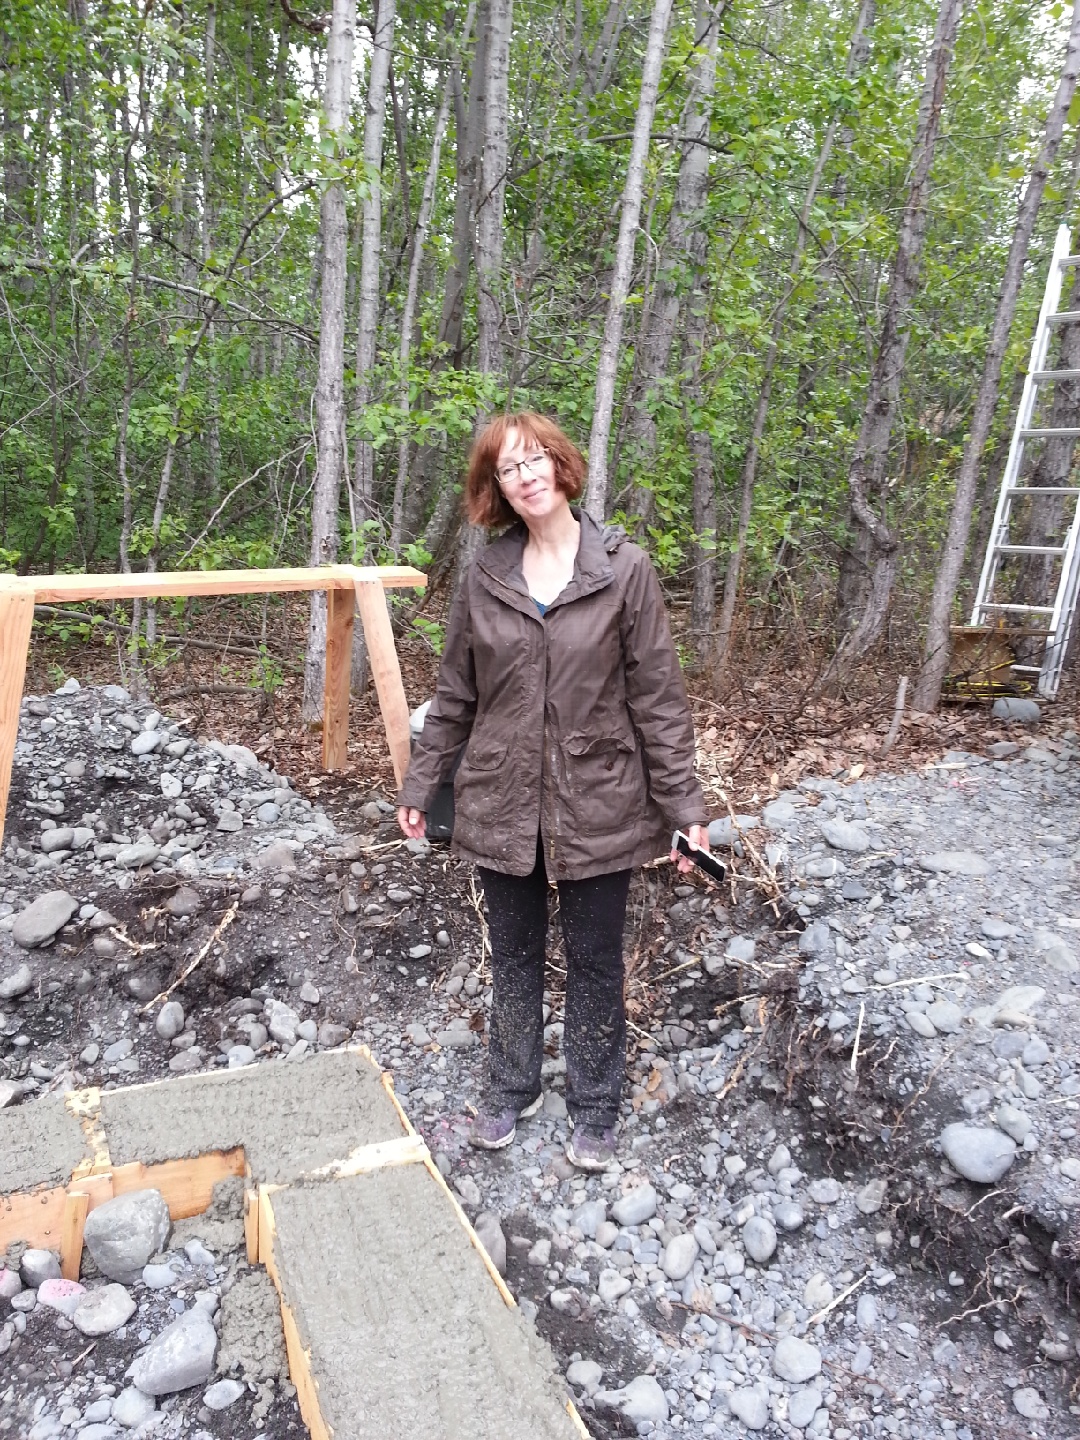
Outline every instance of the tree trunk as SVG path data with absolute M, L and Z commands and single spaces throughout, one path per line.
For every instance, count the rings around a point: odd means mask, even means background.
M 338 516 L 344 452 L 344 332 L 347 249 L 347 217 L 343 182 L 335 180 L 325 188 L 321 204 L 321 298 L 318 376 L 315 395 L 317 459 L 312 507 L 310 563 L 315 566 L 336 561 L 338 552 Z M 323 129 L 337 141 L 343 138 L 348 121 L 357 0 L 334 0 L 326 58 Z M 323 705 L 327 605 L 325 592 L 315 591 L 311 597 L 302 716 L 309 723 L 321 718 Z
M 825 169 L 831 156 L 840 121 L 835 117 L 828 124 L 799 215 L 795 244 L 785 287 L 774 312 L 750 437 L 744 457 L 741 475 L 739 506 L 735 544 L 728 557 L 716 647 L 717 679 L 722 682 L 729 662 L 732 632 L 740 575 L 748 538 L 757 468 L 769 409 L 776 366 L 786 319 L 787 305 L 798 284 L 808 235 L 808 225 Z M 875 0 L 861 0 L 847 59 L 846 76 L 849 80 L 865 62 L 868 54 L 868 31 L 874 20 Z
M 397 474 L 393 497 L 390 548 L 396 554 L 402 542 L 410 444 L 406 426 L 410 405 L 409 365 L 423 256 L 435 201 L 442 147 L 447 125 L 453 84 L 449 74 L 445 82 L 435 124 L 431 152 L 412 241 L 406 296 L 402 315 L 399 349 L 399 364 L 401 379 L 400 403 L 402 412 L 403 433 L 399 442 Z M 468 47 L 476 9 L 476 0 L 470 0 L 460 44 L 462 52 Z
M 488 39 L 486 45 L 484 95 L 484 134 L 480 180 L 475 207 L 476 267 L 478 298 L 478 369 L 485 375 L 501 375 L 504 369 L 502 339 L 503 306 L 501 301 L 504 209 L 508 147 L 509 69 L 514 0 L 487 0 Z M 462 525 L 458 557 L 458 580 L 464 576 L 467 567 L 484 542 L 484 530 L 470 524 Z M 477 418 L 478 430 L 488 418 L 483 412 Z
M 626 303 L 630 290 L 635 242 L 642 200 L 645 166 L 648 154 L 672 0 L 654 0 L 630 155 L 622 197 L 620 223 L 603 338 L 600 350 L 588 460 L 588 477 L 585 508 L 593 518 L 602 521 L 606 514 L 608 491 L 607 456 Z
M 657 427 L 650 404 L 655 402 L 657 387 L 665 375 L 679 317 L 682 293 L 696 278 L 686 275 L 693 238 L 705 222 L 704 212 L 709 168 L 709 118 L 716 77 L 719 20 L 727 0 L 715 5 L 699 0 L 695 39 L 696 59 L 682 141 L 684 145 L 668 227 L 664 256 L 657 276 L 652 312 L 639 350 L 637 395 L 628 415 L 627 447 L 632 466 L 638 471 L 631 506 L 647 523 L 652 511 L 652 489 L 643 482 L 648 476 L 656 451 Z
M 849 471 L 850 516 L 855 538 L 854 553 L 840 598 L 843 637 L 820 682 L 828 686 L 852 663 L 865 655 L 883 630 L 899 557 L 899 538 L 886 519 L 887 494 L 886 469 L 892 427 L 898 404 L 911 318 L 911 305 L 918 288 L 927 221 L 930 181 L 948 75 L 964 0 L 940 0 L 935 32 L 928 55 L 924 85 L 920 101 L 909 185 L 884 316 L 859 433 Z M 858 567 L 851 585 L 851 563 Z
M 216 25 L 216 4 L 211 0 L 206 10 L 204 57 L 204 78 L 205 94 L 203 103 L 201 145 L 202 175 L 200 219 L 200 246 L 204 269 L 208 263 L 212 249 L 213 215 L 211 191 L 214 124 L 213 96 L 214 92 Z M 218 389 L 215 371 L 216 357 L 214 351 L 216 336 L 214 322 L 210 323 L 207 337 L 208 351 L 207 404 L 208 408 L 207 431 L 207 476 L 206 485 L 212 504 L 216 504 L 219 497 L 220 465 L 220 431 L 218 415 Z
M 923 664 L 916 682 L 913 709 L 924 712 L 936 710 L 950 656 L 950 617 L 970 530 L 980 462 L 991 428 L 1000 388 L 1001 369 L 1011 330 L 1028 250 L 1050 171 L 1060 143 L 1080 72 L 1080 0 L 1075 0 L 1066 54 L 1058 89 L 1047 120 L 1043 143 L 1019 208 L 968 437 L 959 469 L 946 539 L 935 581 L 924 647 Z
M 356 365 L 355 408 L 360 416 L 371 399 L 371 383 L 375 359 L 380 293 L 380 256 L 382 207 L 380 174 L 382 167 L 387 88 L 396 16 L 396 0 L 379 0 L 369 75 L 363 145 L 363 158 L 370 186 L 362 204 L 362 230 Z M 361 527 L 374 515 L 374 446 L 364 440 L 357 440 L 355 471 L 356 524 Z

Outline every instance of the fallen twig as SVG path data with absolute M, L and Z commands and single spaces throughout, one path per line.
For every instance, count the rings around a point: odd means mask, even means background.
M 856 1033 L 850 1063 L 850 1068 L 853 1075 L 857 1072 L 857 1065 L 859 1052 L 859 1048 L 865 1015 L 865 1002 L 861 1001 Z
M 172 984 L 141 1007 L 141 1012 L 145 1013 L 159 1003 L 167 999 L 191 974 L 202 962 L 212 947 L 236 917 L 240 903 L 234 901 L 202 948 L 196 956 Z
M 839 1294 L 825 1306 L 809 1318 L 807 1325 L 819 1325 L 831 1311 L 836 1308 L 869 1278 L 871 1272 L 867 1271 Z
M 892 719 L 886 735 L 878 752 L 879 759 L 885 757 L 894 746 L 899 736 L 905 705 L 908 682 L 908 675 L 900 677 L 896 694 Z

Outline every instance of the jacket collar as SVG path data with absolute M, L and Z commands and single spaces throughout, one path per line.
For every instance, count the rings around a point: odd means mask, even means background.
M 522 559 L 528 533 L 524 522 L 519 520 L 482 550 L 477 562 L 479 571 L 490 583 L 486 586 L 515 606 L 536 613 L 523 576 Z M 561 606 L 603 588 L 614 580 L 614 572 L 605 548 L 603 530 L 587 512 L 575 508 L 574 514 L 580 525 L 579 547 L 571 580 L 548 609 Z M 511 594 L 527 602 L 524 606 L 511 599 Z

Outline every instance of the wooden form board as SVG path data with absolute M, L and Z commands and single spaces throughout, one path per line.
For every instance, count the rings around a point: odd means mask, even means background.
M 0 1197 L 0 1254 L 15 1239 L 59 1252 L 63 1276 L 72 1280 L 79 1277 L 85 1220 L 90 1211 L 116 1195 L 146 1188 L 159 1189 L 174 1220 L 202 1213 L 211 1204 L 213 1187 L 228 1177 L 245 1178 L 244 1211 L 245 1239 L 249 1263 L 264 1265 L 278 1292 L 291 1380 L 296 1387 L 301 1414 L 313 1440 L 334 1440 L 319 1406 L 319 1382 L 283 1288 L 275 1251 L 274 1195 L 289 1186 L 253 1182 L 243 1147 L 147 1165 L 137 1161 L 113 1167 L 100 1114 L 100 1091 L 88 1090 L 69 1094 L 66 1106 L 80 1119 L 92 1157 L 77 1166 L 70 1183 Z M 390 1073 L 381 1071 L 381 1081 L 403 1129 L 401 1136 L 360 1146 L 341 1159 L 302 1172 L 287 1184 L 326 1185 L 393 1166 L 419 1165 L 452 1208 L 508 1309 L 517 1303 L 395 1095 Z M 579 1440 L 590 1440 L 589 1433 L 571 1399 L 564 1408 Z M 374 1064 L 365 1046 L 354 1048 Z
M 424 587 L 425 574 L 409 566 L 366 567 L 337 565 L 321 567 L 258 570 L 28 576 L 0 575 L 0 840 L 2 844 L 34 604 L 186 596 L 191 597 L 326 590 L 328 601 L 322 749 L 322 768 L 332 771 L 344 767 L 347 751 L 350 667 L 355 608 L 359 604 L 371 666 L 397 783 L 401 785 L 409 755 L 408 707 L 384 596 L 386 589 Z

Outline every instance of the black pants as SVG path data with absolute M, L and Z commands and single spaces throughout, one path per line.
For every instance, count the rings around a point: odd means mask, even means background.
M 567 1067 L 566 1106 L 575 1123 L 604 1129 L 616 1123 L 625 1069 L 626 1032 L 622 938 L 631 871 L 624 870 L 584 880 L 558 882 L 559 904 L 567 967 L 563 1046 Z M 536 866 L 529 877 L 509 876 L 481 867 L 492 949 L 493 993 L 489 1043 L 487 1104 L 494 1109 L 523 1109 L 540 1093 L 543 1050 L 543 997 L 549 887 L 539 846 Z

